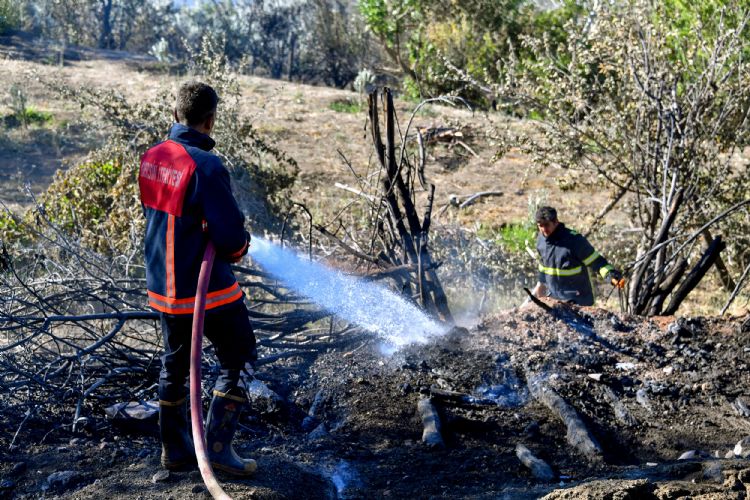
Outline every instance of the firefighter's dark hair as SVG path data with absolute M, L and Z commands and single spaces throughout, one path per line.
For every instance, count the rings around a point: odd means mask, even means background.
M 538 208 L 535 214 L 535 222 L 540 223 L 546 221 L 557 221 L 557 212 L 555 208 L 547 206 L 543 206 Z
M 201 125 L 216 112 L 219 99 L 217 94 L 213 88 L 206 84 L 198 81 L 189 81 L 182 84 L 178 91 L 175 109 L 178 121 L 189 126 Z

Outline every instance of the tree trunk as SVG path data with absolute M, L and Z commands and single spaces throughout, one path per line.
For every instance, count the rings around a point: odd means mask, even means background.
M 650 246 L 646 251 L 645 256 L 634 272 L 629 293 L 629 303 L 634 314 L 642 314 L 651 300 L 654 291 L 658 289 L 663 280 L 663 270 L 666 247 L 656 248 L 666 241 L 683 200 L 683 190 L 679 189 L 675 196 L 669 210 L 653 240 Z M 654 266 L 650 278 L 644 280 L 649 269 L 655 260 Z M 654 211 L 652 221 L 654 228 L 657 215 Z
M 114 44 L 113 45 L 112 27 L 111 23 L 113 0 L 101 0 L 102 8 L 102 24 L 99 42 L 99 47 L 102 49 L 112 49 Z
M 665 315 L 671 315 L 675 313 L 682 302 L 687 296 L 699 283 L 706 273 L 715 262 L 721 251 L 727 247 L 721 239 L 721 236 L 717 236 L 711 243 L 698 262 L 685 279 L 672 298 L 668 306 L 664 312 Z
M 296 33 L 290 33 L 289 46 L 289 51 L 288 70 L 287 79 L 290 83 L 294 74 L 295 62 L 295 52 L 297 40 L 297 36 Z
M 381 181 L 382 196 L 389 214 L 385 219 L 390 227 L 390 233 L 394 244 L 385 244 L 388 253 L 398 249 L 403 253 L 402 257 L 394 259 L 394 265 L 403 264 L 416 264 L 417 269 L 415 282 L 406 281 L 407 284 L 416 286 L 420 304 L 431 314 L 453 324 L 453 319 L 445 293 L 435 270 L 440 265 L 433 263 L 428 247 L 431 216 L 434 198 L 434 186 L 429 185 L 427 205 L 421 222 L 415 206 L 414 186 L 403 179 L 405 175 L 408 181 L 412 167 L 407 156 L 397 157 L 396 136 L 396 117 L 392 94 L 389 89 L 385 89 L 384 117 L 385 121 L 385 145 L 382 140 L 376 91 L 368 96 L 370 122 L 373 142 L 378 160 L 384 172 Z
M 666 277 L 660 286 L 656 289 L 651 301 L 648 314 L 650 316 L 660 315 L 662 310 L 665 299 L 678 283 L 687 268 L 688 264 L 686 259 L 681 258 L 674 266 L 671 272 Z
M 718 277 L 722 285 L 727 292 L 732 292 L 736 285 L 729 272 L 721 256 L 718 256 L 715 265 Z M 704 250 L 707 250 L 713 240 L 713 236 L 708 228 L 701 234 L 704 244 Z

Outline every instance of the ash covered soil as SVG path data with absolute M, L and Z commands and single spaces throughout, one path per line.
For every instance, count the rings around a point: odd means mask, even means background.
M 219 476 L 232 498 L 538 498 L 667 499 L 690 498 L 745 498 L 750 487 L 749 449 L 736 444 L 750 434 L 749 390 L 750 318 L 640 318 L 618 315 L 598 309 L 574 309 L 557 304 L 551 312 L 535 307 L 498 313 L 468 330 L 456 330 L 428 344 L 414 346 L 384 357 L 375 338 L 358 336 L 316 355 L 284 359 L 259 371 L 258 376 L 275 394 L 256 394 L 252 409 L 244 414 L 236 441 L 238 452 L 258 459 L 258 476 L 244 481 Z M 30 418 L 19 432 L 13 449 L 8 448 L 21 416 L 5 405 L 0 411 L 4 432 L 0 434 L 2 498 L 200 498 L 207 496 L 198 471 L 177 472 L 154 482 L 159 466 L 159 446 L 154 423 L 129 430 L 114 426 L 101 415 L 76 435 L 56 423 Z M 530 390 L 529 381 L 561 396 L 575 410 L 601 449 L 601 453 L 585 453 L 568 441 L 565 423 Z M 430 447 L 422 442 L 423 425 L 416 403 L 429 397 L 439 414 L 445 446 Z M 541 481 L 515 457 L 518 443 L 551 465 L 555 478 Z

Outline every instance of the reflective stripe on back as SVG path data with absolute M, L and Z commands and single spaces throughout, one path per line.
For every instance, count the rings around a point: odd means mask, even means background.
M 171 214 L 167 216 L 168 220 L 166 238 L 165 254 L 166 288 L 167 297 L 176 297 L 175 269 L 175 247 L 174 243 L 175 233 L 175 216 Z

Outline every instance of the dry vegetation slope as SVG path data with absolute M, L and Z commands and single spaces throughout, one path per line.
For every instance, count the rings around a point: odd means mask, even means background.
M 33 125 L 27 130 L 0 126 L 0 201 L 13 206 L 29 204 L 20 187 L 28 181 L 36 193 L 42 190 L 56 170 L 77 162 L 104 140 L 105 131 L 90 128 L 85 117 L 95 111 L 62 101 L 37 80 L 37 76 L 47 79 L 116 90 L 132 100 L 152 98 L 165 88 L 174 91 L 184 78 L 161 70 L 143 59 L 92 51 L 76 54 L 78 60 L 70 58 L 63 67 L 49 62 L 54 57 L 35 54 L 24 59 L 13 58 L 8 45 L 0 45 L 3 86 L 0 90 L 0 117 L 10 113 L 9 89 L 15 84 L 23 87 L 30 107 L 53 114 L 52 120 L 42 125 Z M 459 130 L 466 146 L 436 142 L 428 144 L 426 176 L 437 185 L 434 228 L 457 221 L 466 227 L 496 229 L 503 224 L 527 220 L 529 200 L 543 198 L 561 209 L 562 218 L 578 229 L 585 230 L 598 212 L 608 203 L 607 190 L 561 189 L 559 183 L 565 173 L 557 170 L 539 171 L 519 152 L 513 150 L 498 160 L 492 138 L 494 128 L 507 125 L 510 119 L 496 113 L 474 112 L 461 106 L 427 105 L 416 116 L 411 131 L 418 127 L 451 127 Z M 254 77 L 240 77 L 244 101 L 243 106 L 263 135 L 296 160 L 301 174 L 289 197 L 308 206 L 319 223 L 326 224 L 358 196 L 334 186 L 336 182 L 358 188 L 356 180 L 346 163 L 360 176 L 372 171 L 374 163 L 369 132 L 366 128 L 366 103 L 364 97 L 352 92 Z M 705 314 L 714 311 L 726 294 L 714 294 L 715 286 L 706 280 L 685 308 Z M 484 198 L 468 208 L 444 210 L 450 195 L 458 195 L 461 200 L 479 191 L 501 191 L 501 196 Z M 404 129 L 417 103 L 398 101 L 399 125 Z M 613 212 L 607 223 L 622 228 L 627 224 L 622 213 Z M 595 246 L 612 252 L 602 234 L 593 238 Z M 343 221 L 345 225 L 361 222 L 355 212 Z M 511 120 L 510 126 L 521 127 L 523 123 Z M 611 297 L 608 305 L 618 307 Z M 562 181 L 570 186 L 570 176 Z
M 20 181 L 30 181 L 38 192 L 47 183 L 56 169 L 78 161 L 102 139 L 102 131 L 88 130 L 80 124 L 80 117 L 91 111 L 61 101 L 35 80 L 35 74 L 47 79 L 62 79 L 74 85 L 86 85 L 117 90 L 130 99 L 149 99 L 165 88 L 175 89 L 183 78 L 145 68 L 139 61 L 103 57 L 66 62 L 64 67 L 31 60 L 1 59 L 3 79 L 0 114 L 5 115 L 10 112 L 8 91 L 13 84 L 22 85 L 31 107 L 52 113 L 54 120 L 43 126 L 35 126 L 29 130 L 0 128 L 0 173 L 3 201 L 25 203 L 16 191 Z M 323 218 L 354 196 L 332 186 L 335 181 L 354 186 L 355 181 L 341 155 L 345 156 L 359 174 L 366 172 L 372 150 L 365 126 L 366 106 L 364 98 L 352 92 L 253 77 L 240 77 L 245 99 L 244 110 L 255 118 L 256 127 L 299 162 L 300 178 L 292 197 L 307 204 Z M 427 175 L 437 186 L 437 201 L 444 205 L 451 193 L 464 197 L 479 191 L 503 191 L 503 196 L 487 199 L 471 208 L 464 209 L 458 218 L 471 224 L 476 220 L 495 226 L 505 222 L 522 220 L 526 217 L 528 196 L 548 192 L 550 201 L 564 208 L 570 218 L 591 214 L 606 203 L 606 196 L 595 194 L 595 203 L 590 203 L 590 193 L 586 193 L 584 204 L 581 195 L 565 194 L 557 189 L 555 173 L 541 177 L 536 172 L 528 170 L 529 164 L 521 155 L 512 152 L 500 160 L 494 160 L 495 150 L 486 134 L 495 125 L 505 120 L 501 115 L 428 104 L 416 118 L 413 127 L 456 127 L 464 134 L 463 140 L 476 155 L 460 145 L 432 144 L 428 150 Z M 416 103 L 399 102 L 400 124 L 404 127 Z M 447 212 L 444 219 L 455 216 L 454 212 Z

